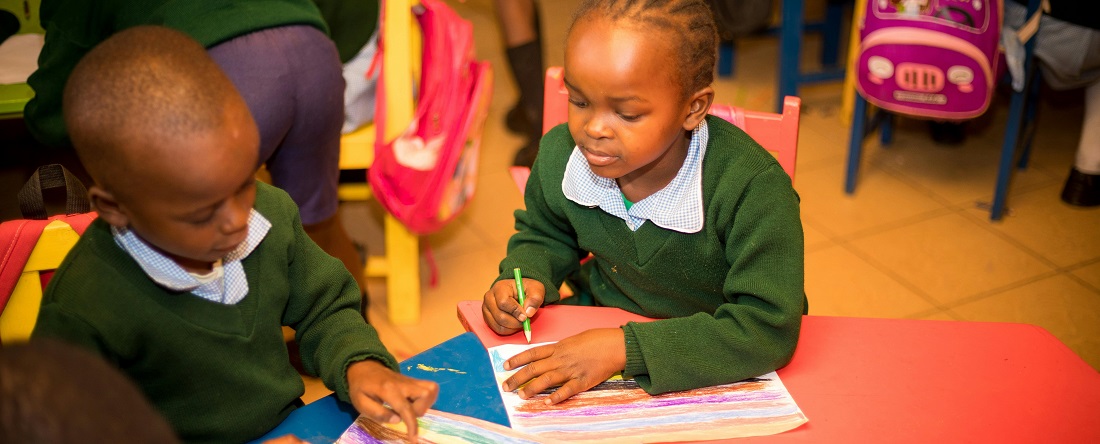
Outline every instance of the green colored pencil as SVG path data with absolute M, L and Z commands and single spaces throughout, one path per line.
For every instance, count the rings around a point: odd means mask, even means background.
M 514 274 L 518 296 L 518 301 L 521 306 L 521 309 L 526 313 L 524 308 L 525 296 L 520 268 L 514 268 Z M 523 322 L 523 326 L 524 334 L 528 343 L 531 343 L 531 335 L 530 318 L 528 317 Z

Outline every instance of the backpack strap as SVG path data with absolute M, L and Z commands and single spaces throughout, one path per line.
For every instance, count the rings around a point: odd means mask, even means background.
M 18 198 L 21 212 L 26 219 L 44 220 L 48 218 L 43 197 L 43 190 L 64 187 L 66 191 L 66 215 L 85 213 L 90 212 L 90 207 L 87 190 L 79 180 L 60 164 L 50 164 L 38 168 L 28 181 L 18 193 Z
M 1049 14 L 1051 9 L 1049 2 L 1049 0 L 1041 0 L 1040 2 L 1039 9 L 1032 14 L 1020 29 L 1016 31 L 1017 38 L 1021 44 L 1028 42 L 1038 31 L 1040 19 L 1043 14 Z

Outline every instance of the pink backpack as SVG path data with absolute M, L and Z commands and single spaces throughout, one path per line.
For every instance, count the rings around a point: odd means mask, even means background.
M 869 0 L 861 29 L 861 40 L 856 67 L 858 73 L 856 85 L 859 92 L 870 103 L 886 110 L 919 117 L 950 120 L 967 119 L 981 115 L 990 103 L 996 81 L 999 41 L 1002 22 L 1003 0 Z
M 420 5 L 413 8 L 423 38 L 422 71 L 413 120 L 405 132 L 392 141 L 380 136 L 376 138 L 374 160 L 367 174 L 375 197 L 385 209 L 414 233 L 423 235 L 436 231 L 458 215 L 473 195 L 476 185 L 481 132 L 488 110 L 492 85 L 492 74 L 488 62 L 474 60 L 473 25 L 460 17 L 441 0 L 421 0 Z M 379 79 L 375 124 L 379 135 L 384 133 L 386 115 L 384 82 L 409 80 L 408 74 L 395 79 L 386 77 L 384 68 Z M 386 43 L 381 41 L 381 47 L 384 52 Z

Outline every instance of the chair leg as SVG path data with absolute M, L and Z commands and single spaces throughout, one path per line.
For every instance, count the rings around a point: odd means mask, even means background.
M 880 140 L 881 146 L 888 147 L 892 142 L 893 131 L 896 117 L 895 114 L 880 109 L 878 112 L 882 116 L 879 124 Z
M 1006 199 L 1014 167 L 1017 162 L 1018 143 L 1022 134 L 1022 129 L 1025 124 L 1024 117 L 1027 106 L 1027 99 L 1034 80 L 1032 62 L 1029 57 L 1025 64 L 1025 82 L 1024 91 L 1012 93 L 1009 114 L 1006 120 L 1005 134 L 991 209 L 990 220 L 997 221 L 1002 220 L 1006 207 Z M 1035 40 L 1028 42 L 1028 52 L 1030 55 L 1030 46 Z
M 395 324 L 411 324 L 419 322 L 420 316 L 420 305 L 419 238 L 390 214 L 386 214 L 384 223 L 386 250 L 386 256 L 388 264 L 387 289 L 387 297 L 388 315 L 391 322 Z
M 723 41 L 720 43 L 718 53 L 717 69 L 719 77 L 732 77 L 735 68 L 736 42 L 731 40 L 732 41 Z
M 798 82 L 801 75 L 800 64 L 801 45 L 803 22 L 803 0 L 783 0 L 781 13 L 780 48 L 778 71 L 777 93 L 774 110 L 781 114 L 785 96 L 798 96 Z
M 1026 123 L 1021 142 L 1023 145 L 1021 155 L 1016 167 L 1019 169 L 1025 169 L 1028 165 L 1032 148 L 1032 144 L 1037 128 L 1037 113 L 1039 92 L 1042 81 L 1041 71 L 1032 66 L 1032 77 L 1030 86 L 1027 92 Z
M 867 123 L 866 115 L 867 103 L 859 94 L 855 94 L 854 107 L 850 132 L 849 148 L 846 177 L 845 182 L 845 191 L 848 195 L 854 193 L 855 187 L 860 165 L 863 140 L 865 136 L 865 130 Z
M 824 27 L 822 31 L 822 51 L 820 57 L 822 66 L 832 66 L 837 65 L 840 49 L 841 23 L 843 19 L 844 4 L 840 2 L 830 1 L 827 6 Z

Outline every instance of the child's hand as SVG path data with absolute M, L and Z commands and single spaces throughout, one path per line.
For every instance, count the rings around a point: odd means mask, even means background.
M 347 378 L 349 386 L 349 396 L 357 411 L 379 422 L 386 423 L 404 422 L 411 440 L 417 435 L 417 417 L 424 415 L 436 399 L 438 392 L 438 383 L 410 378 L 394 371 L 374 359 L 352 363 L 347 370 Z
M 555 404 L 601 383 L 616 373 L 623 370 L 626 362 L 624 336 L 620 328 L 590 329 L 577 335 L 566 338 L 554 344 L 529 349 L 510 358 L 502 365 L 506 371 L 526 365 L 501 384 L 504 390 L 515 390 L 520 387 L 518 394 L 523 399 L 527 399 L 557 385 L 562 386 L 548 396 L 546 404 Z
M 515 333 L 521 330 L 523 320 L 532 317 L 543 302 L 545 297 L 545 289 L 541 282 L 533 279 L 523 278 L 523 284 L 525 291 L 525 307 L 521 308 L 518 302 L 515 281 L 511 279 L 497 281 L 485 295 L 483 303 L 483 316 L 487 325 L 494 331 L 501 335 L 507 335 Z

